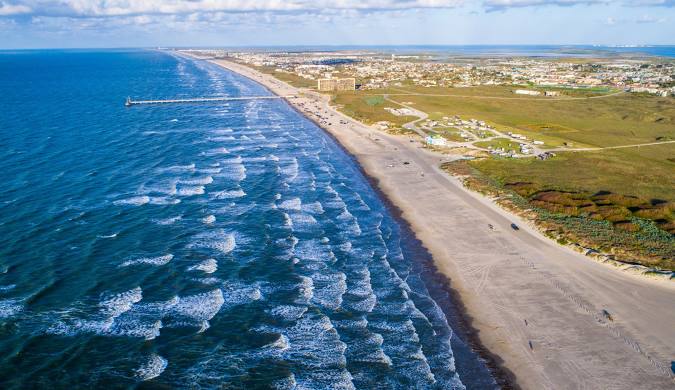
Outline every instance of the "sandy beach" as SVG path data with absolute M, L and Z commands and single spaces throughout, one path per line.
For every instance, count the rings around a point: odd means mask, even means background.
M 212 60 L 217 64 L 262 84 L 277 95 L 295 95 L 288 102 L 333 135 L 360 163 L 364 171 L 396 207 L 431 254 L 439 270 L 451 280 L 452 287 L 459 295 L 482 345 L 495 355 L 505 371 L 513 374 L 517 386 L 527 389 L 665 389 L 675 387 L 671 365 L 675 358 L 675 283 L 665 280 L 653 280 L 619 271 L 558 245 L 531 228 L 523 221 L 499 208 L 488 199 L 465 190 L 459 181 L 439 169 L 444 156 L 423 148 L 419 138 L 389 135 L 351 119 L 331 108 L 326 97 L 310 91 L 303 91 L 246 66 L 223 60 Z M 519 224 L 518 232 L 510 228 L 511 223 Z

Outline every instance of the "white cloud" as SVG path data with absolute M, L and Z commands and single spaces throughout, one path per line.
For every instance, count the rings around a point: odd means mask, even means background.
M 555 5 L 556 6 L 571 6 L 583 4 L 585 5 L 602 4 L 606 4 L 610 3 L 609 0 L 485 0 L 483 4 L 490 11 L 512 8 L 524 7 L 547 6 Z
M 484 0 L 483 5 L 489 11 L 504 10 L 510 8 L 536 7 L 547 6 L 564 6 L 587 5 L 607 5 L 616 4 L 624 6 L 659 6 L 670 7 L 675 6 L 675 0 L 626 0 L 622 1 L 602 0 Z
M 145 15 L 202 13 L 209 12 L 278 12 L 282 13 L 303 12 L 318 12 L 328 10 L 360 10 L 369 11 L 424 8 L 452 8 L 463 4 L 463 0 L 254 0 L 97 0 L 18 0 L 15 5 L 7 5 L 7 15 L 22 13 L 30 13 L 43 16 L 98 17 Z
M 22 4 L 12 4 L 8 3 L 0 2 L 0 16 L 7 16 L 25 14 L 29 13 L 32 11 L 30 7 Z

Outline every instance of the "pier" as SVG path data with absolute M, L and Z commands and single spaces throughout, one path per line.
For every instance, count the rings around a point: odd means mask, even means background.
M 264 100 L 277 99 L 294 98 L 294 95 L 279 96 L 273 95 L 275 96 L 259 96 L 237 97 L 201 97 L 195 98 L 175 99 L 153 100 L 132 100 L 129 96 L 125 102 L 125 106 L 129 107 L 133 105 L 165 104 L 178 103 L 189 103 L 212 102 L 242 101 L 253 100 Z

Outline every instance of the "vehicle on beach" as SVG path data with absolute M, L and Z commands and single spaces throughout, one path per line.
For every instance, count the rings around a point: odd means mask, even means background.
M 520 230 L 520 229 L 515 223 L 511 223 L 511 225 L 510 225 L 512 229 L 516 231 Z

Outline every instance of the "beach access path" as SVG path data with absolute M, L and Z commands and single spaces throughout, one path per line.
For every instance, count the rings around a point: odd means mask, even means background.
M 498 207 L 489 199 L 464 189 L 460 182 L 440 169 L 444 156 L 425 149 L 418 137 L 388 135 L 345 116 L 330 106 L 327 97 L 314 92 L 301 90 L 248 67 L 224 60 L 212 60 L 217 64 L 262 84 L 276 94 L 298 96 L 287 99 L 294 107 L 328 131 L 358 160 L 364 171 L 397 208 L 431 254 L 439 270 L 451 279 L 451 287 L 457 291 L 483 346 L 498 357 L 503 368 L 514 375 L 516 384 L 525 389 L 670 389 L 675 387 L 671 365 L 675 357 L 675 283 L 667 280 L 653 280 L 618 270 L 587 258 L 546 238 L 522 220 Z M 516 222 L 521 228 L 517 232 L 509 226 Z

